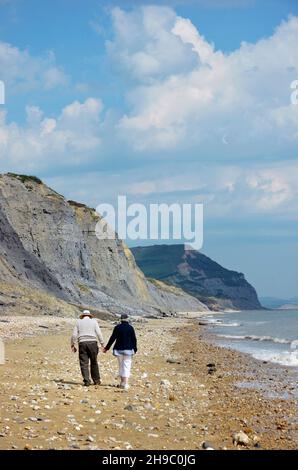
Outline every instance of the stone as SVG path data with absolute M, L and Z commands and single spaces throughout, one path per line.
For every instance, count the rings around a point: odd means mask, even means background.
M 250 441 L 249 437 L 242 431 L 238 432 L 233 434 L 233 443 L 235 446 L 240 445 L 246 446 L 249 445 Z
M 202 444 L 202 449 L 207 450 L 215 450 L 213 445 L 207 441 L 204 441 Z
M 129 404 L 125 406 L 124 409 L 124 410 L 129 411 L 135 411 L 135 407 L 133 405 Z
M 165 361 L 168 363 L 173 364 L 181 364 L 181 362 L 175 359 L 169 358 Z
M 170 381 L 166 379 L 163 379 L 160 381 L 160 385 L 164 388 L 170 388 L 171 386 L 171 385 Z

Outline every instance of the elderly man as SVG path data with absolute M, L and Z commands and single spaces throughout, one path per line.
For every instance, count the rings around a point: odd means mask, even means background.
M 89 310 L 84 310 L 73 331 L 73 334 L 71 340 L 71 348 L 74 353 L 78 350 L 75 345 L 78 340 L 79 346 L 79 358 L 81 371 L 83 378 L 84 386 L 91 386 L 89 367 L 90 364 L 91 377 L 95 385 L 99 385 L 101 383 L 97 357 L 99 351 L 97 339 L 103 348 L 104 344 L 104 340 L 100 329 L 96 319 L 92 315 Z

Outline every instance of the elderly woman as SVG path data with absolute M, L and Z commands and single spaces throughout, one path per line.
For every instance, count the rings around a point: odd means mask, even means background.
M 114 342 L 113 355 L 118 358 L 120 383 L 119 388 L 127 390 L 129 387 L 128 381 L 130 376 L 132 360 L 132 356 L 137 352 L 137 341 L 135 331 L 131 324 L 128 323 L 128 314 L 121 314 L 121 323 L 115 326 L 112 334 L 107 344 L 103 350 L 103 352 L 107 352 L 110 348 Z

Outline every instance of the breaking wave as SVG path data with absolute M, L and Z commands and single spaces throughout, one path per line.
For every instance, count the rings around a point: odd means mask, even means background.
M 217 335 L 220 337 L 230 339 L 242 340 L 261 341 L 269 341 L 274 343 L 285 344 L 290 344 L 292 348 L 296 348 L 298 345 L 298 340 L 294 341 L 282 338 L 267 336 L 246 335 Z M 294 347 L 292 347 L 293 344 Z

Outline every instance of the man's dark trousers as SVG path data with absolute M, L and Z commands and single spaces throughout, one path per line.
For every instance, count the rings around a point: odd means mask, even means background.
M 84 380 L 84 384 L 89 385 L 91 384 L 90 378 L 89 367 L 89 360 L 90 362 L 91 376 L 94 383 L 99 385 L 100 381 L 100 376 L 98 364 L 97 357 L 99 350 L 98 345 L 96 341 L 88 341 L 79 343 L 79 357 L 81 372 Z

